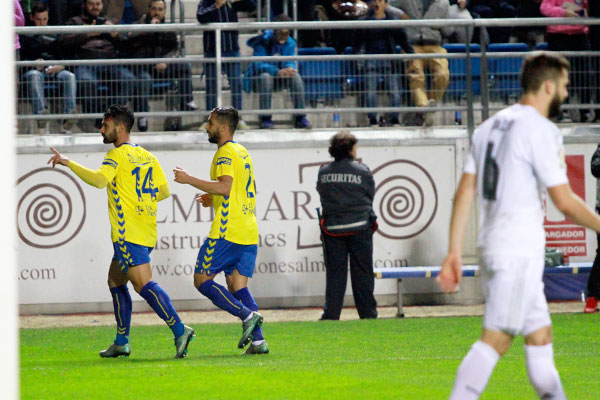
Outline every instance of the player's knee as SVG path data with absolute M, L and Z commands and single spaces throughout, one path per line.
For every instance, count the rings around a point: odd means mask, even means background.
M 531 333 L 525 337 L 525 344 L 529 346 L 545 346 L 552 343 L 552 333 L 551 326 L 546 326 Z
M 227 286 L 228 290 L 230 293 L 234 293 L 236 291 L 233 282 L 231 282 L 227 281 Z
M 501 356 L 505 354 L 508 350 L 512 342 L 512 336 L 509 335 L 503 332 L 495 331 L 484 329 L 481 338 L 482 341 L 490 346 Z

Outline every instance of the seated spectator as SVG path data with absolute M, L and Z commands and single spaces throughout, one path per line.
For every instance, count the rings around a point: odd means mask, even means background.
M 256 4 L 254 0 L 238 0 L 229 2 L 225 0 L 201 0 L 197 9 L 197 19 L 201 24 L 226 22 L 233 23 L 238 22 L 237 12 L 242 11 L 252 11 L 256 9 Z M 241 66 L 240 62 L 222 63 L 222 70 L 227 75 L 230 85 L 232 106 L 238 110 L 242 110 L 242 95 Z M 208 62 L 203 65 L 206 82 L 206 110 L 213 110 L 217 105 L 217 80 L 222 78 L 216 76 L 216 66 L 214 62 Z M 239 32 L 234 30 L 222 31 L 221 44 L 221 56 L 226 57 L 240 57 Z M 205 31 L 203 35 L 203 42 L 204 56 L 213 59 L 216 55 L 214 31 Z M 240 117 L 237 129 L 248 129 L 248 125 Z
M 25 19 L 22 8 L 18 0 L 14 0 L 14 7 L 13 11 L 14 15 L 15 26 L 25 26 Z M 21 46 L 20 44 L 19 35 L 15 34 L 14 37 L 14 46 L 16 53 L 16 60 L 20 60 L 20 50 Z
M 583 25 L 548 25 L 547 32 L 548 51 L 590 51 L 591 47 L 589 35 L 589 26 Z M 591 101 L 592 72 L 591 61 L 589 57 L 568 57 L 571 64 L 570 75 L 570 102 L 576 102 L 588 105 Z M 541 13 L 547 17 L 563 17 L 576 19 L 581 18 L 589 18 L 588 11 L 588 0 L 543 0 L 540 9 Z M 591 116 L 590 110 L 572 110 L 571 115 L 573 122 L 584 121 Z
M 593 65 L 593 75 L 595 79 L 593 86 L 595 89 L 595 98 L 596 104 L 600 103 L 600 57 L 592 57 Z M 590 28 L 590 37 L 591 49 L 594 51 L 600 51 L 600 25 L 592 25 Z M 592 1 L 589 5 L 589 16 L 592 18 L 600 18 L 600 1 Z M 600 109 L 594 109 L 595 116 L 593 122 L 600 122 Z
M 301 76 L 299 75 L 295 61 L 271 62 L 252 62 L 246 73 L 247 86 L 259 93 L 259 106 L 261 110 L 271 109 L 272 90 L 288 89 L 295 109 L 305 109 L 304 92 L 304 84 Z M 296 42 L 290 35 L 290 30 L 284 29 L 282 30 L 267 30 L 262 34 L 248 39 L 247 44 L 254 49 L 254 56 L 295 56 Z M 304 115 L 295 115 L 295 128 L 311 129 L 311 125 Z M 269 129 L 274 127 L 271 115 L 260 115 L 260 129 Z M 275 18 L 274 22 L 288 22 L 292 20 L 286 15 L 281 14 Z
M 544 27 L 540 26 L 523 26 L 521 27 L 516 27 L 512 33 L 516 38 L 517 42 L 527 43 L 531 50 L 533 50 L 537 44 L 543 41 Z M 517 8 L 517 18 L 542 18 L 543 16 L 540 11 L 541 0 L 522 0 Z
M 428 59 L 417 59 L 409 62 L 407 71 L 410 84 L 413 103 L 418 107 L 434 107 L 443 97 L 449 82 L 448 58 L 430 58 Z M 448 19 L 448 13 L 449 5 L 448 0 L 432 0 L 424 2 L 430 6 L 424 7 L 423 0 L 401 0 L 401 9 L 412 19 Z M 407 28 L 408 37 L 416 53 L 444 53 L 448 52 L 442 47 L 442 33 L 440 29 L 427 27 Z M 424 124 L 428 126 L 433 125 L 434 117 L 432 111 L 425 114 L 420 112 L 416 116 L 415 124 L 420 125 Z M 429 69 L 433 76 L 431 80 L 432 86 L 428 92 L 426 89 L 425 68 Z
M 82 10 L 83 4 L 83 0 L 47 0 L 47 4 L 49 9 L 49 25 L 65 25 L 68 20 L 73 17 L 80 15 Z
M 118 23 L 123 23 L 125 6 L 126 0 L 105 0 L 106 10 L 106 17 L 112 20 L 118 21 Z M 129 0 L 132 6 L 135 13 L 135 19 L 139 19 L 147 12 L 149 5 L 149 0 Z
M 349 21 L 356 20 L 368 14 L 369 7 L 365 1 L 361 0 L 320 0 L 322 13 L 321 14 L 321 20 L 340 21 Z M 323 33 L 323 39 L 328 47 L 333 47 L 337 53 L 342 54 L 345 48 L 352 45 L 354 31 L 351 29 L 337 29 L 333 30 L 325 30 Z
M 123 104 L 132 99 L 135 88 L 136 77 L 129 69 L 121 65 L 104 65 L 80 65 L 74 68 L 74 72 L 78 80 L 79 98 L 84 113 L 101 113 L 105 108 L 103 103 L 99 101 L 98 88 L 101 84 L 109 87 L 109 92 L 117 96 L 117 102 Z M 118 57 L 118 47 L 122 44 L 123 38 L 116 33 L 104 33 L 64 34 L 63 39 L 63 44 L 66 48 L 70 57 L 78 59 L 114 59 Z M 73 17 L 67 21 L 67 25 L 113 25 L 114 21 L 107 19 L 103 16 L 103 5 L 102 0 L 85 0 L 82 15 Z M 102 120 L 97 120 L 95 124 L 99 124 Z
M 450 5 L 448 13 L 448 19 L 461 19 L 472 20 L 473 18 L 468 9 L 469 0 L 450 0 Z M 457 26 L 444 29 L 444 36 L 448 37 L 451 43 L 459 43 L 468 44 L 472 42 L 473 32 L 471 29 L 468 34 L 467 31 L 464 27 L 455 27 Z
M 398 61 L 373 59 L 367 61 L 365 66 L 366 82 L 366 105 L 370 108 L 377 107 L 377 92 L 378 82 L 382 77 L 389 94 L 389 107 L 397 107 L 401 106 L 400 89 L 400 67 Z M 375 28 L 356 31 L 354 49 L 355 53 L 365 54 L 395 54 L 398 44 L 404 53 L 414 53 L 413 47 L 408 40 L 406 32 L 402 28 L 390 29 Z M 373 0 L 371 8 L 366 16 L 360 20 L 392 20 L 396 19 L 388 10 L 387 0 Z M 377 113 L 368 112 L 369 126 L 377 126 Z M 390 114 L 391 125 L 399 126 L 399 115 L 396 111 Z
M 50 82 L 58 83 L 63 102 L 63 114 L 75 113 L 76 80 L 74 74 L 68 71 L 61 65 L 54 66 L 42 67 L 31 69 L 23 73 L 22 78 L 25 83 L 34 114 L 40 115 L 49 114 L 44 95 L 44 82 Z M 21 56 L 23 60 L 35 60 L 39 61 L 60 59 L 60 44 L 58 35 L 22 35 L 21 40 Z M 34 26 L 48 26 L 48 8 L 43 2 L 32 3 L 29 19 Z M 62 125 L 62 133 L 69 133 L 75 122 L 71 119 L 65 119 Z M 39 129 L 45 127 L 47 120 L 37 120 Z
M 501 0 L 470 0 L 469 8 L 472 14 L 477 14 L 478 17 L 486 19 L 493 18 L 516 18 L 517 12 L 511 1 Z M 494 27 L 492 28 L 487 28 L 490 42 L 493 43 L 508 43 L 510 40 L 510 36 L 512 28 L 498 27 Z
M 191 67 L 189 63 L 160 63 L 153 65 L 146 64 L 136 66 L 136 75 L 141 82 L 139 86 L 139 91 L 134 103 L 134 111 L 146 112 L 150 111 L 148 99 L 152 88 L 152 80 L 175 80 L 178 84 L 178 97 L 176 101 L 179 110 L 188 111 L 194 111 L 198 109 L 193 98 L 191 76 Z M 129 33 L 130 39 L 128 43 L 128 55 L 134 58 L 169 58 L 178 56 L 178 41 L 176 32 L 143 32 L 139 33 Z M 166 4 L 165 0 L 150 0 L 148 12 L 135 23 L 140 24 L 161 24 L 165 22 Z M 145 132 L 148 126 L 147 117 L 140 117 L 138 121 L 138 129 Z

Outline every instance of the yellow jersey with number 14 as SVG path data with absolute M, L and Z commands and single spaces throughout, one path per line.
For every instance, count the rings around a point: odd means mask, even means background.
M 210 175 L 211 180 L 216 180 L 223 175 L 231 176 L 233 180 L 229 196 L 213 195 L 213 204 L 215 215 L 209 235 L 213 239 L 224 239 L 233 243 L 244 245 L 258 244 L 258 229 L 255 215 L 256 193 L 252 159 L 245 147 L 233 141 L 229 141 L 219 147 L 212 161 Z
M 157 225 L 156 221 L 158 188 L 167 183 L 164 173 L 156 157 L 152 154 L 138 145 L 125 143 L 107 152 L 99 171 L 108 179 L 107 191 L 108 197 L 109 216 L 111 225 L 111 238 L 113 242 L 119 242 L 126 241 L 148 247 L 154 247 L 157 239 Z

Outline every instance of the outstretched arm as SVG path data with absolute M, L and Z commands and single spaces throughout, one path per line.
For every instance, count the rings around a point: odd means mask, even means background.
M 447 293 L 455 292 L 462 277 L 462 252 L 466 228 L 473 199 L 476 192 L 476 175 L 473 174 L 463 173 L 462 177 L 456 192 L 453 206 L 450 226 L 449 247 L 448 253 L 442 264 L 441 271 L 437 278 L 437 281 L 443 290 Z
M 173 170 L 175 176 L 174 179 L 176 183 L 188 184 L 198 189 L 210 194 L 216 195 L 229 196 L 233 180 L 232 176 L 225 175 L 219 176 L 217 181 L 208 181 L 197 178 L 190 175 L 180 167 L 176 166 Z
M 108 182 L 107 178 L 97 170 L 92 170 L 77 163 L 64 156 L 52 147 L 50 148 L 54 154 L 50 159 L 47 164 L 53 163 L 52 164 L 53 169 L 57 163 L 69 168 L 81 179 L 86 183 L 97 188 L 102 188 L 107 186 Z
M 565 215 L 578 224 L 591 229 L 597 232 L 600 232 L 600 217 L 591 210 L 581 198 L 574 194 L 568 184 L 563 184 L 548 188 L 548 192 L 555 206 Z

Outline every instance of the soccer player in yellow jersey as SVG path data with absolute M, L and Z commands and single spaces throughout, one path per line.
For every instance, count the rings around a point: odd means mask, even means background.
M 217 306 L 242 320 L 243 334 L 238 344 L 238 348 L 243 348 L 250 342 L 245 354 L 267 354 L 269 349 L 262 332 L 263 317 L 257 312 L 258 307 L 247 287 L 248 279 L 252 277 L 257 253 L 258 235 L 257 223 L 255 215 L 256 192 L 252 160 L 245 147 L 233 141 L 233 136 L 239 120 L 238 111 L 232 107 L 217 107 L 211 111 L 206 127 L 209 142 L 217 144 L 218 149 L 213 158 L 210 173 L 211 182 L 191 176 L 178 165 L 174 170 L 175 182 L 190 185 L 207 193 L 197 197 L 204 207 L 214 207 L 215 217 L 208 237 L 199 251 L 195 269 L 194 286 Z M 216 283 L 213 279 L 221 271 L 225 272 L 228 289 Z
M 99 169 L 91 170 L 69 159 L 50 147 L 54 155 L 47 163 L 58 164 L 68 167 L 85 182 L 97 188 L 107 187 L 111 231 L 114 253 L 109 269 L 108 284 L 112 295 L 117 328 L 116 339 L 110 347 L 100 352 L 100 357 L 130 356 L 129 334 L 132 308 L 132 301 L 126 285 L 130 280 L 135 290 L 145 299 L 152 308 L 170 327 L 175 337 L 176 358 L 186 357 L 189 342 L 194 336 L 194 330 L 182 323 L 167 294 L 152 278 L 149 256 L 157 240 L 157 227 L 156 222 L 157 202 L 170 197 L 169 187 L 163 171 L 156 157 L 138 145 L 131 143 L 130 130 L 134 121 L 133 112 L 125 106 L 113 105 L 105 111 L 100 130 L 104 143 L 112 143 L 115 147 L 107 153 Z

